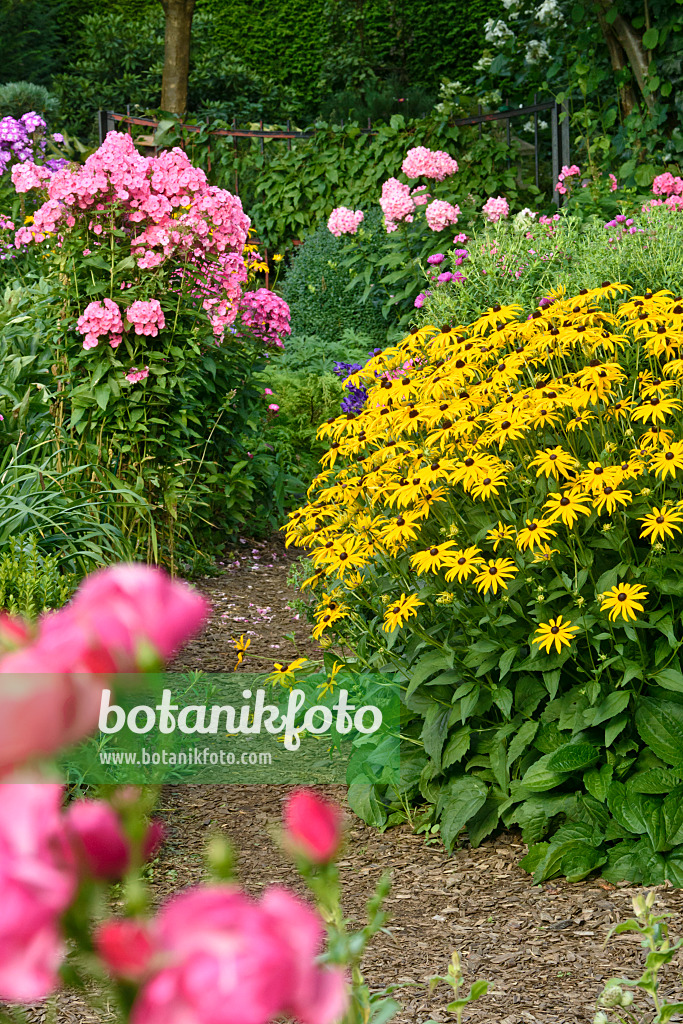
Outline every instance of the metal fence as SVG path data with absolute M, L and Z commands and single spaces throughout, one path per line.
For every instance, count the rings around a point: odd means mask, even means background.
M 548 111 L 550 118 L 551 142 L 551 169 L 553 186 L 557 181 L 562 166 L 570 164 L 570 141 L 568 108 L 566 104 L 559 105 L 553 100 L 539 101 L 535 95 L 533 105 L 508 110 L 483 113 L 480 105 L 478 115 L 452 120 L 454 126 L 478 126 L 481 138 L 483 125 L 504 120 L 508 146 L 511 150 L 511 124 L 514 119 L 534 117 L 534 183 L 539 187 L 541 151 L 539 140 L 539 115 Z M 290 150 L 293 141 L 309 139 L 315 134 L 315 130 L 303 131 L 292 129 L 288 120 L 286 128 L 263 128 L 263 121 L 258 129 L 241 129 L 234 120 L 232 128 L 208 130 L 209 136 L 232 138 L 236 147 L 238 138 L 258 139 L 263 154 L 265 140 L 286 140 Z M 148 127 L 153 133 L 158 127 L 159 121 L 132 116 L 129 111 L 125 114 L 100 110 L 98 117 L 100 145 L 108 132 L 119 127 L 127 127 L 129 131 L 133 126 Z M 206 126 L 178 123 L 176 127 L 184 144 L 184 136 L 206 131 Z M 367 128 L 361 129 L 361 133 L 372 135 L 376 133 L 369 118 Z M 554 190 L 553 200 L 557 206 L 561 206 L 562 196 Z M 211 171 L 211 155 L 209 143 L 208 168 Z M 236 178 L 236 192 L 239 192 L 238 182 Z M 156 149 L 152 139 L 150 146 Z

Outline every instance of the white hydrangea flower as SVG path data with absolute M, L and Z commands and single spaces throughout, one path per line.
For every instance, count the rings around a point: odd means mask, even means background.
M 486 41 L 500 47 L 504 46 L 507 40 L 514 38 L 514 32 L 512 32 L 504 21 L 500 20 L 495 21 L 492 19 L 488 19 L 484 26 Z
M 566 24 L 563 13 L 557 0 L 544 0 L 537 9 L 535 17 L 540 23 L 555 26 Z
M 545 58 L 549 57 L 549 52 L 547 44 L 544 40 L 533 39 L 528 42 L 525 58 L 526 63 L 530 64 L 534 64 L 538 63 Z

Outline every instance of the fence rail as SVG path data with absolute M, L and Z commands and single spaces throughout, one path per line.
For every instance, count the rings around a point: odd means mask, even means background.
M 536 187 L 539 187 L 540 173 L 539 128 L 539 114 L 545 112 L 550 114 L 552 181 L 556 183 L 563 164 L 570 165 L 570 141 L 568 107 L 566 103 L 561 105 L 552 100 L 538 102 L 537 94 L 533 105 L 501 111 L 483 113 L 480 106 L 478 115 L 452 120 L 455 127 L 478 126 L 481 138 L 483 124 L 506 121 L 507 144 L 511 149 L 511 121 L 521 117 L 534 117 L 534 175 Z M 286 140 L 290 149 L 293 141 L 313 138 L 316 130 L 300 131 L 292 128 L 288 120 L 287 128 L 265 129 L 261 121 L 259 129 L 239 129 L 235 120 L 231 128 L 208 130 L 209 136 L 234 138 L 251 138 L 260 140 L 260 148 L 263 153 L 265 140 Z M 108 132 L 116 129 L 117 125 L 128 126 L 128 131 L 133 126 L 147 127 L 156 132 L 160 122 L 151 119 L 132 116 L 129 111 L 125 114 L 100 109 L 98 116 L 99 139 L 101 144 Z M 205 131 L 207 126 L 202 124 L 187 124 L 178 122 L 176 126 L 182 135 Z M 367 128 L 359 129 L 362 134 L 375 135 L 377 131 L 369 118 Z M 553 200 L 558 207 L 563 199 L 558 192 L 553 192 Z M 340 127 L 345 127 L 342 120 Z

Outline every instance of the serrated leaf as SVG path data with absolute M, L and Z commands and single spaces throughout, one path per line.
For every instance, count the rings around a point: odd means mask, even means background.
M 450 736 L 443 751 L 441 762 L 442 768 L 445 769 L 462 759 L 469 750 L 471 728 L 466 725 L 457 730 L 454 734 Z
M 510 768 L 513 763 L 524 751 L 534 738 L 538 729 L 539 722 L 527 721 L 519 729 L 509 744 L 507 756 L 507 767 Z
M 613 770 L 613 765 L 605 764 L 599 770 L 595 769 L 591 769 L 583 774 L 583 782 L 589 794 L 602 803 L 606 800 L 607 795 L 612 778 Z
M 582 743 L 568 743 L 548 755 L 547 767 L 549 771 L 554 772 L 568 773 L 584 769 L 595 763 L 599 756 L 599 751 L 590 744 Z
M 439 798 L 438 807 L 441 825 L 440 834 L 447 851 L 451 852 L 456 838 L 467 822 L 484 804 L 489 790 L 483 781 L 471 776 L 458 778 L 442 788 Z
M 594 714 L 589 723 L 593 726 L 597 726 L 603 722 L 613 718 L 625 710 L 628 705 L 630 698 L 630 691 L 612 691 L 596 709 Z
M 672 702 L 644 697 L 639 700 L 635 717 L 636 727 L 642 739 L 662 760 L 671 765 L 683 764 L 683 706 Z

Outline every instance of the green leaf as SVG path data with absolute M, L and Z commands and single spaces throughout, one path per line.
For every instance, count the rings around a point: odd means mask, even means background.
M 386 812 L 377 799 L 375 786 L 369 782 L 357 779 L 352 782 L 347 791 L 347 795 L 349 806 L 363 821 L 374 827 L 382 827 L 386 820 Z
M 544 755 L 537 761 L 528 768 L 522 779 L 522 787 L 530 792 L 543 792 L 553 788 L 565 781 L 566 775 L 548 770 L 548 759 L 553 755 L 550 753 Z
M 668 1024 L 674 1014 L 683 1014 L 683 1002 L 673 1003 L 675 1004 L 665 1003 L 660 1009 L 659 1015 L 657 1019 L 659 1024 Z
M 94 388 L 94 393 L 96 401 L 99 407 L 104 411 L 106 410 L 111 392 L 109 385 L 105 383 Z
M 448 732 L 448 722 L 451 710 L 449 706 L 443 706 L 435 703 L 427 712 L 421 734 L 421 738 L 426 752 L 434 761 L 438 765 L 440 761 L 441 752 Z
M 652 50 L 657 46 L 659 39 L 659 30 L 655 27 L 651 27 L 644 33 L 642 41 L 644 48 L 648 50 Z
M 442 788 L 437 807 L 437 811 L 440 815 L 441 824 L 440 835 L 448 852 L 451 852 L 456 838 L 467 822 L 485 803 L 488 792 L 487 786 L 480 780 L 471 776 L 456 779 Z
M 639 773 L 629 778 L 627 786 L 632 792 L 642 794 L 663 794 L 670 793 L 672 789 L 680 785 L 681 779 L 677 773 L 669 769 L 656 767 Z
M 582 880 L 607 861 L 607 854 L 583 842 L 570 850 L 561 859 L 561 871 L 569 883 L 574 883 Z
M 613 766 L 605 763 L 599 770 L 595 769 L 591 769 L 583 774 L 583 782 L 589 794 L 602 803 L 606 800 L 607 795 L 612 778 Z
M 477 980 L 471 985 L 468 997 L 468 1001 L 473 1001 L 478 999 L 487 993 L 489 986 L 489 982 L 484 980 Z
M 519 647 L 515 645 L 507 649 L 504 653 L 499 662 L 500 677 L 501 681 L 510 670 L 519 649 Z
M 526 721 L 520 728 L 510 742 L 507 755 L 507 767 L 510 768 L 515 760 L 520 756 L 535 737 L 539 723 L 531 721 Z
M 548 755 L 547 768 L 550 772 L 560 772 L 567 773 L 581 770 L 588 767 L 598 759 L 599 751 L 590 744 L 582 743 L 568 743 Z
M 622 714 L 611 720 L 605 729 L 605 746 L 609 748 L 617 737 L 623 730 L 629 722 L 629 716 L 625 714 Z
M 596 709 L 590 724 L 596 726 L 607 720 L 612 719 L 625 710 L 628 705 L 630 697 L 630 691 L 612 691 L 606 698 Z
M 683 674 L 677 669 L 669 667 L 660 670 L 654 673 L 652 677 L 656 684 L 662 688 L 676 692 L 683 692 Z
M 467 824 L 467 830 L 470 843 L 473 848 L 478 847 L 484 838 L 490 834 L 498 825 L 500 802 L 492 797 L 488 797 L 482 807 L 470 818 Z
M 462 759 L 469 750 L 470 742 L 470 735 L 471 731 L 470 726 L 467 725 L 462 727 L 450 736 L 444 749 L 441 761 L 442 768 L 445 769 Z
M 683 706 L 672 702 L 644 697 L 639 700 L 635 717 L 636 727 L 642 739 L 662 760 L 672 765 L 683 765 Z

